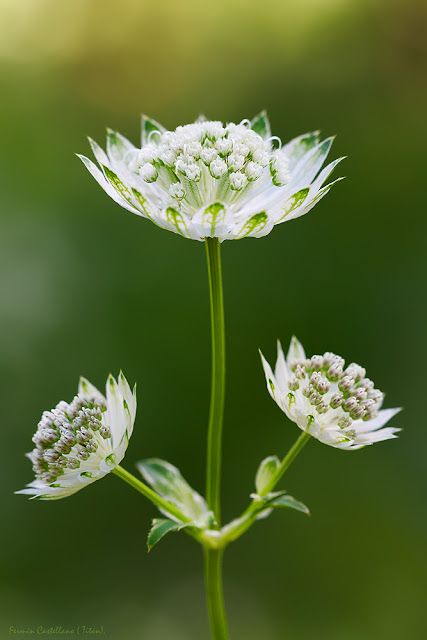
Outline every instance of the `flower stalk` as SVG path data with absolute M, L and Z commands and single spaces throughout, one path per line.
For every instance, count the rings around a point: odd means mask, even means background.
M 310 434 L 306 432 L 302 432 L 291 448 L 283 459 L 276 473 L 271 480 L 266 486 L 261 493 L 261 496 L 265 496 L 274 489 L 288 468 L 310 438 Z
M 220 243 L 217 238 L 206 238 L 206 246 L 210 292 L 211 325 L 212 339 L 212 365 L 211 398 L 208 432 L 207 457 L 207 500 L 208 506 L 213 512 L 218 530 L 221 516 L 220 503 L 221 472 L 222 438 L 223 418 L 225 394 L 225 335 L 223 294 L 220 249 Z M 205 578 L 208 609 L 213 640 L 227 640 L 228 636 L 223 597 L 222 574 L 222 556 L 223 550 L 205 546 Z
M 172 504 L 165 500 L 148 486 L 119 465 L 118 465 L 113 469 L 113 473 L 126 482 L 153 503 L 157 507 L 161 510 L 165 511 L 172 516 L 185 523 L 191 521 L 183 513 Z
M 263 504 L 259 499 L 268 495 L 276 486 L 286 471 L 310 438 L 310 434 L 303 432 L 297 439 L 294 444 L 289 450 L 283 459 L 277 471 L 270 481 L 262 491 L 259 496 L 254 497 L 250 504 L 240 517 L 231 522 L 222 528 L 219 544 L 224 548 L 231 542 L 237 539 L 251 527 L 254 522 L 255 522 Z
M 220 525 L 220 497 L 222 434 L 225 391 L 225 335 L 222 279 L 220 249 L 220 244 L 217 238 L 206 238 L 206 246 L 210 292 L 211 323 L 212 339 L 212 368 L 211 399 L 208 432 L 207 459 L 207 502 L 209 507 L 214 513 L 218 529 Z

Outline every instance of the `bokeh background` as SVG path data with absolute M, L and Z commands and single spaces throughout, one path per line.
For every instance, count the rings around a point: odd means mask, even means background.
M 425 361 L 426 357 L 426 221 L 425 210 L 427 74 L 426 4 L 412 0 L 266 0 L 260 3 L 238 0 L 145 2 L 141 0 L 0 0 L 1 225 L 0 242 L 1 475 L 2 513 L 0 638 L 11 638 L 10 629 L 102 627 L 110 640 L 207 640 L 209 636 L 204 597 L 200 549 L 185 534 L 171 535 L 148 555 L 144 543 L 155 509 L 112 475 L 69 499 L 54 503 L 32 502 L 11 493 L 33 478 L 25 456 L 41 412 L 74 395 L 80 373 L 98 385 L 122 367 L 129 380 L 138 382 L 139 408 L 136 427 L 124 464 L 131 471 L 138 459 L 157 455 L 174 463 L 200 492 L 204 487 L 210 356 L 209 311 L 204 246 L 159 229 L 121 209 L 100 190 L 73 153 L 88 151 L 87 134 L 102 142 L 107 125 L 138 141 L 140 112 L 146 112 L 169 128 L 191 121 L 201 112 L 214 119 L 237 121 L 268 109 L 274 133 L 285 140 L 311 129 L 338 135 L 331 156 L 349 155 L 340 169 L 347 177 L 308 216 L 276 228 L 268 237 L 223 244 L 228 353 L 228 379 L 224 442 L 223 511 L 228 520 L 245 507 L 258 463 L 265 455 L 283 454 L 299 433 L 267 396 L 257 348 L 273 359 L 277 336 L 286 344 L 295 332 L 312 354 L 331 349 L 366 366 L 378 386 L 387 391 L 386 405 L 406 407 L 393 423 L 403 427 L 401 438 L 351 454 L 311 442 L 287 475 L 283 486 L 311 507 L 312 519 L 293 512 L 273 514 L 228 550 L 225 557 L 225 592 L 233 640 L 420 640 L 427 637 L 426 604 L 427 560 Z

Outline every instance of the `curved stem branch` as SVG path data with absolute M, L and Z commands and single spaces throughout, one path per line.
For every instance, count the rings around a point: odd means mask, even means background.
M 230 523 L 223 528 L 221 539 L 222 546 L 226 546 L 230 542 L 235 540 L 248 530 L 256 520 L 260 509 L 259 497 L 254 499 L 240 517 Z M 307 432 L 302 432 L 283 459 L 279 468 L 271 480 L 261 493 L 261 497 L 267 496 L 275 487 L 298 454 L 311 437 Z
M 295 442 L 291 448 L 287 453 L 281 463 L 279 468 L 276 473 L 264 489 L 260 495 L 265 496 L 273 490 L 293 461 L 301 450 L 311 437 L 309 433 L 303 431 Z
M 154 505 L 170 514 L 183 522 L 190 522 L 189 518 L 185 517 L 175 506 L 162 498 L 148 486 L 119 465 L 118 465 L 113 469 L 113 473 L 119 477 L 151 501 Z
M 220 244 L 217 238 L 206 238 L 206 243 L 210 291 L 211 322 L 212 338 L 212 367 L 211 400 L 208 433 L 207 458 L 207 501 L 209 507 L 214 513 L 218 529 L 220 525 L 220 486 L 221 464 L 222 432 L 225 390 L 225 338 L 223 296 L 220 249 Z

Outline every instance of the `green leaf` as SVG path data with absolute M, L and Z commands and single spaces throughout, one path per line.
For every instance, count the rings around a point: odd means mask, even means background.
M 307 506 L 284 492 L 281 492 L 273 494 L 269 494 L 266 501 L 265 508 L 290 508 L 301 512 L 307 514 L 305 515 L 310 515 L 310 512 Z
M 256 490 L 258 494 L 262 494 L 263 490 L 267 487 L 270 481 L 274 476 L 280 466 L 280 460 L 275 456 L 271 456 L 264 459 L 261 463 L 257 471 L 255 481 Z
M 148 552 L 168 533 L 172 531 L 178 531 L 191 525 L 177 522 L 167 519 L 153 519 L 152 526 L 149 532 L 147 542 Z
M 142 115 L 141 130 L 141 145 L 142 147 L 146 146 L 149 141 L 157 143 L 159 136 L 152 133 L 154 132 L 164 133 L 166 130 L 164 127 L 154 120 L 148 117 L 149 116 Z M 150 134 L 152 134 L 151 137 L 150 139 Z
M 254 118 L 251 122 L 251 129 L 254 131 L 264 139 L 271 137 L 271 130 L 269 120 L 267 114 L 265 110 L 264 110 Z
M 277 492 L 272 492 L 265 496 L 261 496 L 257 494 L 251 494 L 251 497 L 258 502 L 256 513 L 257 515 L 257 519 L 265 519 L 275 508 L 290 508 L 301 512 L 310 515 L 310 511 L 306 505 L 287 494 L 286 490 Z
M 213 514 L 209 510 L 206 502 L 203 497 L 188 484 L 176 467 L 165 461 L 154 458 L 138 462 L 137 467 L 144 478 L 158 494 L 166 500 L 177 506 L 183 514 L 190 519 L 195 527 L 204 528 L 214 523 Z

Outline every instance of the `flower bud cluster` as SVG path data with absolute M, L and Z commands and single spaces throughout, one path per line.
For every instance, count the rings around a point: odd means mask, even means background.
M 225 203 L 235 202 L 255 182 L 262 178 L 278 187 L 284 186 L 290 179 L 287 160 L 283 153 L 272 148 L 272 140 L 265 140 L 250 128 L 250 122 L 246 120 L 237 125 L 232 123 L 225 125 L 218 121 L 198 121 L 192 124 L 177 127 L 176 131 L 153 131 L 148 145 L 129 155 L 129 169 L 140 176 L 147 183 L 155 183 L 167 192 L 178 208 L 187 209 L 219 200 Z
M 40 421 L 36 432 L 32 439 L 36 448 L 28 455 L 32 461 L 36 478 L 47 484 L 54 482 L 67 469 L 78 469 L 82 461 L 88 460 L 91 454 L 95 453 L 103 439 L 111 438 L 110 428 L 103 423 L 102 416 L 107 407 L 95 397 L 78 395 L 69 404 L 63 401 L 59 402 L 53 410 L 44 412 Z
M 300 389 L 302 394 L 318 414 L 324 414 L 331 410 L 337 412 L 338 420 L 337 425 L 343 429 L 348 429 L 354 420 L 362 419 L 367 422 L 376 416 L 383 400 L 383 393 L 374 387 L 374 383 L 366 377 L 366 369 L 352 362 L 346 369 L 344 359 L 330 352 L 326 352 L 323 356 L 315 355 L 307 359 L 294 360 L 289 364 L 294 375 L 288 380 L 288 388 L 292 393 Z

